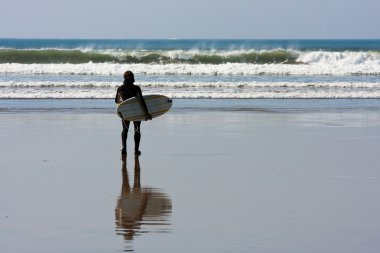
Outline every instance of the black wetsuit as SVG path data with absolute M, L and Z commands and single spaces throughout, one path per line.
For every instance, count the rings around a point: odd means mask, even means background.
M 140 87 L 133 84 L 124 84 L 119 87 L 118 86 L 117 92 L 115 98 L 115 103 L 119 103 L 133 97 L 137 97 L 140 102 L 144 112 L 148 114 L 148 111 L 144 100 L 142 94 Z M 123 131 L 122 132 L 122 152 L 125 153 L 126 151 L 127 138 L 130 122 L 131 121 L 122 120 Z M 135 147 L 135 151 L 138 151 L 141 137 L 140 127 L 141 123 L 141 121 L 133 121 L 134 127 L 134 135 Z

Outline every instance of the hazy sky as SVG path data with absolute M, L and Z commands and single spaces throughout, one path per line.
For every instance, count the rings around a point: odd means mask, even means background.
M 257 39 L 328 38 L 342 39 L 349 38 L 375 38 L 380 39 L 380 0 L 186 0 L 37 0 L 0 0 L 0 37 L 23 38 L 134 38 L 220 38 Z

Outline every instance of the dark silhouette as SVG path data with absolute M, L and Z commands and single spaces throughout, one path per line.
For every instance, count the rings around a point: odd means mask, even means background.
M 151 120 L 152 116 L 150 115 L 142 94 L 140 87 L 134 84 L 135 80 L 134 75 L 131 71 L 126 71 L 124 74 L 124 80 L 123 85 L 119 86 L 116 93 L 115 99 L 115 103 L 120 103 L 130 98 L 135 97 L 139 100 L 141 107 L 145 114 L 145 120 Z M 142 153 L 139 149 L 140 142 L 141 138 L 141 132 L 140 128 L 141 124 L 141 121 L 133 121 L 134 127 L 135 155 L 139 155 Z M 122 124 L 123 128 L 122 133 L 122 148 L 121 153 L 126 154 L 127 141 L 127 137 L 130 123 L 130 121 L 124 120 L 122 118 Z

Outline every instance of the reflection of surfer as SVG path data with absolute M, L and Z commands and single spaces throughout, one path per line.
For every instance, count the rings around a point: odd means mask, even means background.
M 117 233 L 124 236 L 125 240 L 132 241 L 135 234 L 142 233 L 141 227 L 143 223 L 147 225 L 168 225 L 163 222 L 167 219 L 167 215 L 171 210 L 171 200 L 165 195 L 158 192 L 151 188 L 142 188 L 140 178 L 141 169 L 140 166 L 139 157 L 135 155 L 134 179 L 132 188 L 129 182 L 129 178 L 126 164 L 127 164 L 126 156 L 122 156 L 122 180 L 123 178 L 121 194 L 115 210 L 116 228 Z M 143 232 L 151 232 L 146 230 Z
M 118 229 L 122 229 L 125 240 L 132 240 L 135 233 L 140 228 L 140 224 L 144 211 L 144 207 L 149 194 L 148 192 L 140 192 L 140 170 L 138 158 L 136 155 L 135 163 L 135 167 L 134 184 L 132 189 L 130 186 L 128 173 L 126 165 L 126 156 L 122 156 L 122 178 L 123 178 L 121 194 L 115 211 L 116 219 L 116 225 Z
M 149 114 L 148 109 L 144 100 L 140 87 L 134 84 L 135 79 L 134 78 L 134 74 L 130 71 L 126 71 L 124 74 L 124 81 L 122 86 L 118 87 L 117 92 L 115 98 L 115 103 L 119 103 L 133 97 L 137 97 L 140 103 L 141 107 L 145 114 L 145 120 L 151 120 L 152 116 Z M 134 127 L 135 154 L 140 156 L 141 152 L 139 149 L 139 147 L 141 136 L 140 128 L 141 124 L 141 121 L 133 121 Z M 130 121 L 122 120 L 123 131 L 122 132 L 122 151 L 121 149 L 122 154 L 126 154 L 126 144 L 127 138 Z

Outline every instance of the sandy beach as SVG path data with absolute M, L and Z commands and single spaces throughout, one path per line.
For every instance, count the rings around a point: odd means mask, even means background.
M 47 109 L 32 100 L 15 109 L 8 109 L 9 101 L 3 101 L 0 113 L 0 253 L 44 252 L 80 252 L 85 253 L 130 251 L 143 252 L 199 252 L 322 253 L 377 253 L 380 248 L 380 225 L 378 195 L 380 191 L 379 151 L 380 147 L 380 111 L 378 105 L 366 108 L 356 107 L 323 108 L 310 106 L 307 102 L 300 106 L 286 106 L 287 102 L 257 101 L 254 107 L 238 107 L 227 110 L 214 105 L 213 101 L 198 102 L 198 106 L 191 106 L 192 100 L 176 100 L 172 111 L 150 122 L 142 122 L 141 158 L 136 159 L 133 154 L 133 136 L 129 133 L 127 158 L 123 160 L 120 154 L 120 142 L 121 124 L 112 107 L 94 110 L 87 109 L 85 102 L 77 107 L 68 108 L 62 100 L 59 108 Z

